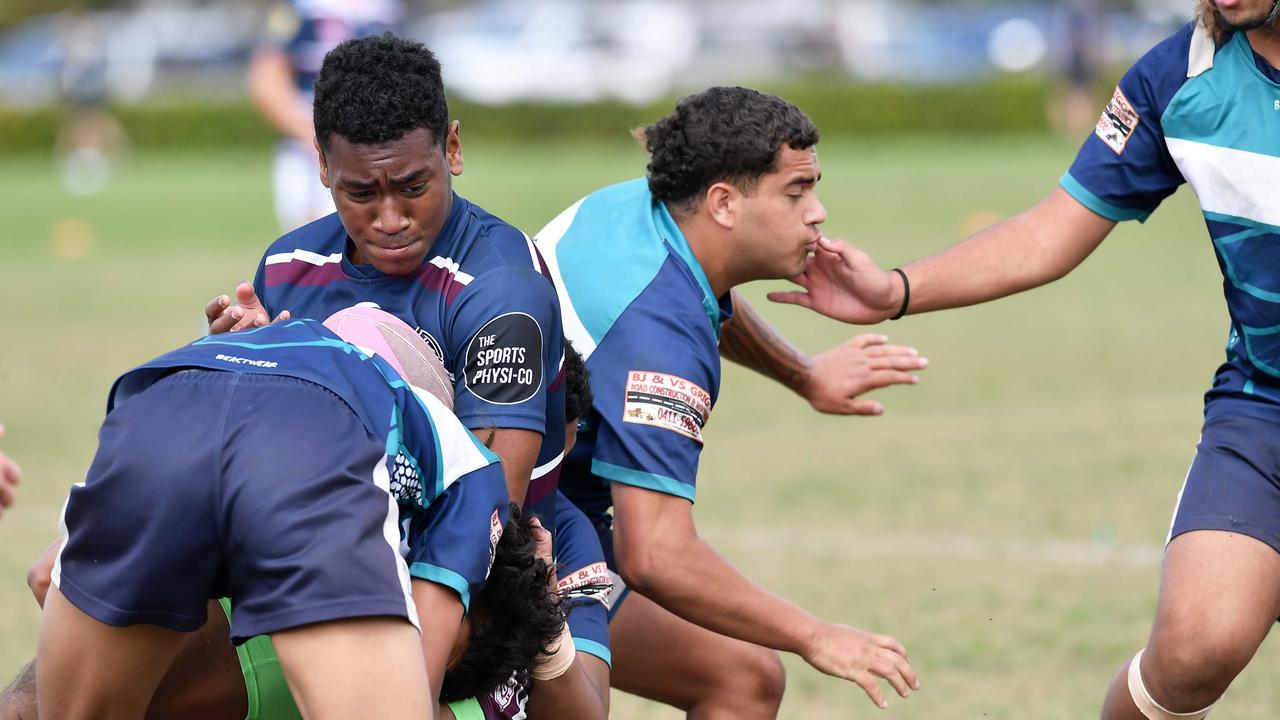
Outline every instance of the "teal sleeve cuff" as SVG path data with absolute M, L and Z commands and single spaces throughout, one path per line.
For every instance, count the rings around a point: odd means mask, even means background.
M 611 667 L 611 654 L 610 649 L 598 642 L 582 638 L 574 638 L 575 649 L 580 652 L 588 653 L 599 658 Z
M 409 572 L 412 577 L 437 583 L 448 587 L 456 591 L 459 595 L 465 612 L 469 611 L 469 584 L 461 575 L 449 569 L 426 563 L 417 562 L 410 565 Z
M 1144 223 L 1149 216 L 1151 211 L 1125 208 L 1120 207 L 1107 202 L 1098 197 L 1080 183 L 1067 170 L 1059 180 L 1059 185 L 1069 194 L 1088 209 L 1104 218 L 1119 222 L 1129 220 L 1137 220 Z
M 636 470 L 611 464 L 597 459 L 592 461 L 591 469 L 593 474 L 607 479 L 611 481 L 643 488 L 683 498 L 693 502 L 695 497 L 695 486 L 665 476 Z

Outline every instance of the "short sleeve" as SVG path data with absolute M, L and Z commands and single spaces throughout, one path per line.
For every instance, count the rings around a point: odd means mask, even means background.
M 558 590 L 564 599 L 564 608 L 576 650 L 596 656 L 608 664 L 612 664 L 608 630 L 608 609 L 606 604 L 612 587 L 612 580 L 597 533 L 586 516 L 561 493 L 555 492 L 556 524 L 555 544 Z
M 1084 206 L 1100 216 L 1116 221 L 1143 220 L 1185 181 L 1168 151 L 1161 123 L 1162 113 L 1186 79 L 1191 31 L 1189 26 L 1151 50 L 1123 76 L 1103 110 L 1093 133 L 1085 140 L 1073 164 L 1059 181 L 1064 190 Z
M 424 512 L 411 520 L 406 539 L 409 546 L 408 561 L 410 576 L 444 585 L 458 592 L 464 608 L 469 608 L 470 599 L 477 592 L 489 573 L 498 541 L 509 515 L 506 487 L 501 465 L 492 464 L 470 472 L 448 486 L 431 503 Z
M 703 442 L 702 430 L 709 418 L 719 375 L 719 353 L 705 316 L 690 317 L 661 311 L 648 297 L 648 302 L 635 301 L 588 360 L 597 425 L 590 472 L 609 481 L 650 489 L 694 501 L 698 461 Z
M 451 370 L 455 379 L 455 410 L 459 419 L 469 428 L 487 427 L 524 429 L 544 433 L 547 422 L 547 396 L 558 374 L 563 345 L 558 299 L 549 281 L 533 269 L 505 265 L 474 278 L 450 306 L 446 339 L 449 346 L 444 355 L 452 360 Z

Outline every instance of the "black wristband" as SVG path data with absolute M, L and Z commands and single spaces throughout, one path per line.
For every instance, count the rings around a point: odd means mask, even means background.
M 903 317 L 907 311 L 910 298 L 910 287 L 907 275 L 901 268 L 893 268 L 892 271 L 900 275 L 902 279 L 904 287 L 904 295 L 902 303 L 897 314 L 889 318 L 889 320 L 897 320 Z

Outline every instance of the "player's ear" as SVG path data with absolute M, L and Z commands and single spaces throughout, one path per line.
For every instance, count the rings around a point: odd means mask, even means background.
M 712 185 L 705 193 L 704 202 L 708 213 L 713 221 L 725 229 L 732 229 L 736 221 L 737 200 L 740 193 L 731 183 L 720 182 Z
M 446 138 L 445 149 L 446 159 L 451 175 L 458 176 L 462 174 L 464 166 L 462 148 L 460 138 L 460 124 L 459 120 L 452 120 L 449 125 Z
M 318 156 L 320 171 L 320 179 L 324 187 L 329 188 L 331 187 L 326 155 L 317 137 L 313 139 L 313 144 Z

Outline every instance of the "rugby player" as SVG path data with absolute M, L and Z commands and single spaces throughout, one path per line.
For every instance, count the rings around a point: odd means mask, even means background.
M 2 517 L 6 508 L 12 506 L 16 499 L 15 488 L 21 481 L 21 469 L 15 462 L 4 453 L 0 451 L 0 517 Z M 4 426 L 0 424 L 0 437 L 4 436 Z
M 1095 129 L 1055 188 L 1038 204 L 936 255 L 884 272 L 863 253 L 841 242 L 822 241 L 813 260 L 796 279 L 804 290 L 772 294 L 772 300 L 799 304 L 852 323 L 873 323 L 907 314 L 975 304 L 1038 286 L 1066 275 L 1101 243 L 1120 220 L 1143 220 L 1183 182 L 1190 184 L 1199 200 L 1219 265 L 1230 319 L 1225 362 L 1218 367 L 1205 400 L 1204 423 L 1196 453 L 1177 500 L 1163 560 L 1158 608 L 1147 645 L 1122 667 L 1107 692 L 1102 715 L 1106 720 L 1203 718 L 1255 652 L 1280 613 L 1280 345 L 1280 99 L 1280 7 L 1275 0 L 1201 0 L 1196 19 L 1148 52 L 1120 80 Z
M 775 649 L 795 652 L 820 671 L 857 682 L 880 707 L 886 702 L 874 676 L 885 677 L 904 698 L 919 685 L 901 644 L 893 638 L 823 621 L 745 578 L 698 536 L 691 516 L 703 432 L 719 388 L 722 327 L 733 312 L 730 289 L 750 280 L 791 277 L 803 268 L 826 214 L 814 191 L 820 176 L 816 129 L 804 114 L 782 99 L 741 88 L 716 87 L 681 100 L 674 112 L 641 131 L 651 157 L 648 178 L 610 186 L 587 196 L 556 218 L 536 236 L 559 289 L 566 335 L 585 356 L 594 400 L 562 477 L 562 490 L 595 523 L 617 580 L 611 596 L 610 641 L 616 662 L 611 677 L 613 687 L 671 704 L 695 716 L 774 717 L 781 700 L 785 676 Z M 906 351 L 877 358 L 880 385 L 912 381 L 921 359 Z
M 348 343 L 315 321 L 298 320 L 222 338 L 204 338 L 125 373 L 113 386 L 97 455 L 85 481 L 74 486 L 63 513 L 64 546 L 58 553 L 44 610 L 35 671 L 41 717 L 141 717 L 186 634 L 206 623 L 206 599 L 229 595 L 235 606 L 229 630 L 235 643 L 270 634 L 299 707 L 307 717 L 432 717 L 442 672 L 470 598 L 488 574 L 509 507 L 499 460 L 458 423 L 442 400 L 406 382 L 396 368 L 422 388 L 439 386 L 429 365 L 407 354 L 385 360 Z M 402 333 L 421 346 L 417 358 L 434 356 L 406 325 Z
M 597 537 L 585 519 L 559 531 L 559 516 L 578 512 L 571 505 L 557 508 L 555 494 L 564 448 L 563 338 L 557 297 L 533 242 L 517 229 L 452 192 L 451 177 L 464 171 L 459 122 L 450 120 L 439 64 L 427 47 L 388 35 L 344 42 L 327 55 L 315 84 L 313 115 L 323 183 L 332 193 L 338 212 L 284 235 L 267 249 L 252 284 L 237 287 L 235 305 L 227 295 L 216 298 L 205 307 L 211 333 L 264 325 L 270 316 L 322 317 L 354 303 L 372 303 L 406 321 L 430 344 L 454 378 L 457 417 L 501 456 L 511 497 L 524 503 L 554 535 L 557 558 L 576 557 L 572 571 L 604 563 Z M 595 694 L 583 698 L 576 717 L 602 717 L 608 706 L 608 631 L 570 613 L 575 648 L 594 657 L 583 661 L 593 672 Z M 608 578 L 591 576 L 593 587 Z
M 281 134 L 273 153 L 272 182 L 275 209 L 280 227 L 287 231 L 334 212 L 333 200 L 320 181 L 311 112 L 312 89 L 325 54 L 344 40 L 375 35 L 393 29 L 404 11 L 400 0 L 290 0 L 275 5 L 268 15 L 263 40 L 251 59 L 246 84 L 247 94 L 262 116 Z

